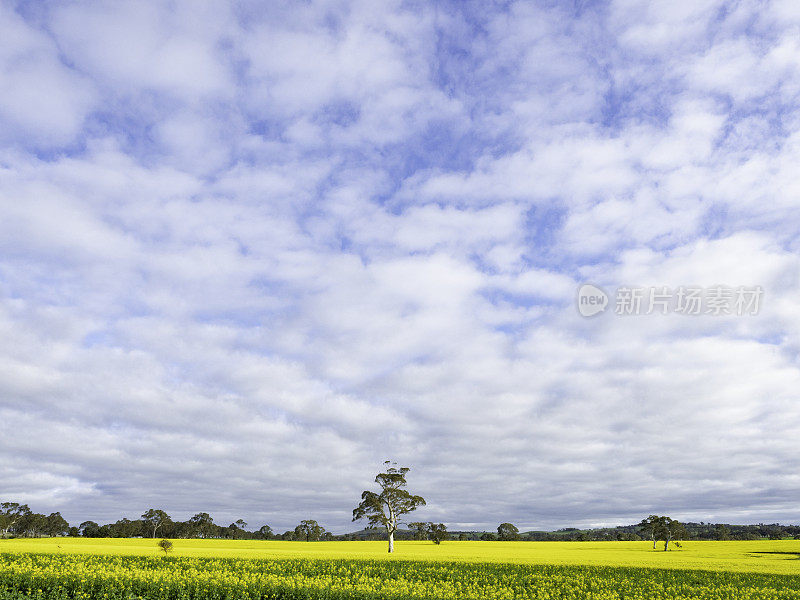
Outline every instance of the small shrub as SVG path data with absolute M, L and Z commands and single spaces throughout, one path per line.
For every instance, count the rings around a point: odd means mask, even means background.
M 173 549 L 173 545 L 171 541 L 167 539 L 161 539 L 158 543 L 158 545 L 165 555 L 166 557 Z

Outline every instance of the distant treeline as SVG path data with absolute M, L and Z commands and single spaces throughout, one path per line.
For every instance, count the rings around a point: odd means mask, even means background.
M 129 537 L 198 538 L 251 540 L 277 539 L 298 541 L 347 540 L 386 540 L 386 532 L 377 528 L 369 528 L 346 534 L 334 535 L 312 519 L 303 520 L 293 529 L 277 534 L 266 524 L 254 529 L 241 519 L 227 525 L 216 524 L 207 512 L 198 513 L 186 521 L 174 520 L 163 510 L 149 509 L 137 520 L 122 518 L 113 523 L 101 525 L 91 520 L 72 526 L 57 512 L 46 515 L 33 512 L 27 505 L 4 501 L 0 506 L 0 537 L 29 537 L 56 536 L 125 538 Z M 441 539 L 469 540 L 572 541 L 633 541 L 651 539 L 638 525 L 591 529 L 564 528 L 557 531 L 531 531 L 522 533 L 511 523 L 503 523 L 493 532 L 460 531 L 440 532 Z M 800 538 L 800 526 L 774 524 L 736 525 L 689 522 L 682 524 L 686 533 L 683 540 L 743 540 Z M 402 540 L 417 540 L 430 539 L 430 523 L 410 523 L 411 528 L 398 530 L 395 537 Z
M 686 532 L 683 540 L 746 540 L 800 538 L 800 526 L 796 525 L 766 524 L 742 525 L 688 522 L 682 524 Z M 639 525 L 627 525 L 610 528 L 601 528 L 584 530 L 575 528 L 566 528 L 551 532 L 545 531 L 532 531 L 520 534 L 520 539 L 530 541 L 633 541 L 651 539 L 643 533 Z M 484 534 L 477 539 L 490 539 Z
M 213 518 L 206 512 L 198 513 L 186 521 L 174 520 L 165 511 L 158 509 L 148 509 L 137 519 L 122 518 L 113 523 L 101 525 L 94 521 L 88 520 L 77 525 L 70 525 L 59 512 L 48 515 L 33 512 L 27 505 L 11 502 L 2 502 L 0 506 L 0 535 L 27 537 L 54 536 L 127 538 L 134 537 L 240 539 L 250 540 L 281 539 L 313 541 L 334 538 L 331 534 L 313 520 L 304 520 L 294 529 L 278 535 L 266 523 L 255 530 L 248 529 L 248 523 L 240 519 L 226 526 L 214 523 Z

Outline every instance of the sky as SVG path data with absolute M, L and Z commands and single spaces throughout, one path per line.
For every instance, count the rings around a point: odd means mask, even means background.
M 12 2 L 0 2 L 0 500 L 25 502 L 38 512 L 60 511 L 72 523 L 135 518 L 152 506 L 182 520 L 204 510 L 223 526 L 237 519 L 283 531 L 310 517 L 337 534 L 360 528 L 350 514 L 387 458 L 409 468 L 409 489 L 428 501 L 411 519 L 444 522 L 452 529 L 490 530 L 508 520 L 524 530 L 633 523 L 653 512 L 688 521 L 800 523 L 800 327 L 800 113 L 800 5 L 793 0 L 759 1 L 370 2 Z M 759 290 L 759 310 L 690 313 L 647 309 L 650 290 L 714 289 Z M 607 309 L 589 318 L 579 312 L 578 288 L 587 282 L 608 294 Z M 620 288 L 644 290 L 640 314 L 619 307 Z

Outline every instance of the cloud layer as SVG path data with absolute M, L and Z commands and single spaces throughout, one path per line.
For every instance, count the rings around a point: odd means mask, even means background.
M 0 5 L 0 454 L 1 496 L 63 513 L 72 521 L 134 517 L 153 505 L 182 518 L 206 510 L 224 524 L 237 518 L 282 530 L 311 517 L 337 532 L 349 530 L 349 513 L 385 458 L 411 466 L 412 489 L 429 499 L 422 518 L 480 530 L 510 520 L 524 529 L 630 522 L 654 511 L 689 520 L 798 521 L 800 419 L 798 201 L 800 61 L 800 9 L 791 1 L 671 3 L 616 0 L 606 3 L 271 3 L 131 3 L 120 5 L 25 3 Z M 586 280 L 611 290 L 619 286 L 760 285 L 765 293 L 758 316 L 601 315 L 584 320 L 575 309 L 575 290 Z

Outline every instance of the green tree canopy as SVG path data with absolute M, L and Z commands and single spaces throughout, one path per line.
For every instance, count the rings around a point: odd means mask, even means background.
M 30 508 L 25 504 L 21 504 L 14 502 L 4 502 L 0 504 L 0 528 L 4 535 L 8 534 L 22 519 L 31 514 Z
M 408 524 L 408 525 L 412 533 L 414 540 L 423 540 L 427 539 L 428 531 L 428 522 L 412 522 Z
M 214 527 L 213 520 L 209 513 L 203 512 L 196 514 L 189 519 L 189 523 L 195 534 L 201 537 L 209 537 L 212 535 Z
M 273 532 L 270 526 L 265 524 L 260 528 L 259 528 L 258 532 L 264 540 L 265 539 L 269 539 L 273 536 Z
M 519 533 L 519 529 L 514 525 L 510 523 L 503 523 L 498 526 L 497 530 L 499 539 L 505 541 L 510 541 L 519 540 L 520 536 Z
M 449 535 L 447 529 L 445 525 L 441 523 L 437 524 L 433 523 L 428 523 L 428 535 L 430 540 L 434 542 L 434 544 L 439 545 L 443 540 L 449 539 Z
M 406 467 L 398 468 L 389 461 L 385 461 L 385 471 L 376 475 L 375 482 L 380 486 L 380 492 L 364 491 L 361 496 L 361 502 L 353 511 L 353 521 L 367 517 L 370 526 L 383 526 L 388 534 L 388 552 L 392 553 L 394 549 L 394 534 L 397 530 L 402 515 L 410 513 L 420 506 L 425 504 L 425 500 L 420 496 L 409 493 L 405 488 L 407 484 L 406 475 L 410 470 Z
M 152 537 L 155 538 L 158 529 L 171 521 L 171 519 L 165 511 L 158 509 L 153 509 L 151 508 L 141 515 L 142 519 L 145 523 L 152 531 Z
M 325 529 L 314 520 L 308 519 L 302 521 L 295 529 L 295 534 L 297 539 L 304 539 L 307 541 L 319 541 L 325 532 Z

